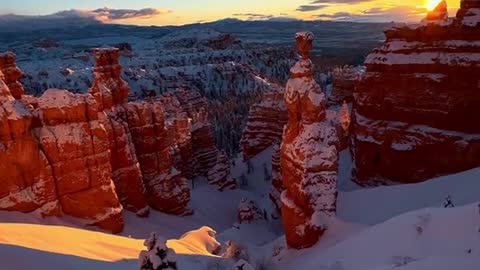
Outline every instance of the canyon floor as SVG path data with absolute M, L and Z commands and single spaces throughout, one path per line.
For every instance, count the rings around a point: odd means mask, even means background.
M 338 207 L 338 217 L 328 222 L 329 229 L 318 245 L 306 250 L 296 251 L 286 249 L 281 233 L 281 228 L 277 221 L 257 221 L 251 224 L 236 224 L 238 202 L 243 197 L 255 198 L 260 202 L 267 197 L 257 179 L 262 179 L 262 167 L 271 153 L 270 148 L 253 160 L 254 168 L 251 174 L 247 175 L 249 183 L 258 183 L 237 190 L 220 192 L 198 179 L 192 191 L 191 205 L 196 213 L 188 217 L 178 217 L 152 212 L 149 218 L 138 218 L 132 213 L 125 213 L 126 227 L 121 235 L 108 234 L 83 227 L 80 220 L 70 219 L 43 219 L 38 215 L 0 212 L 0 269 L 51 269 L 52 265 L 57 269 L 136 269 L 138 256 L 144 239 L 153 231 L 170 240 L 166 244 L 177 252 L 179 269 L 229 269 L 231 262 L 209 253 L 202 233 L 193 231 L 206 225 L 217 231 L 217 240 L 222 244 L 229 240 L 239 242 L 246 246 L 253 261 L 267 269 L 325 269 L 331 270 L 354 269 L 470 269 L 475 270 L 480 263 L 480 209 L 476 192 L 479 188 L 480 169 L 442 177 L 420 184 L 370 188 L 361 188 L 350 182 L 349 172 L 352 166 L 348 151 L 344 151 L 341 156 Z M 442 204 L 446 195 L 451 196 L 455 208 L 443 208 Z M 192 230 L 195 236 L 183 241 L 180 236 Z M 247 166 L 239 162 L 236 167 Z

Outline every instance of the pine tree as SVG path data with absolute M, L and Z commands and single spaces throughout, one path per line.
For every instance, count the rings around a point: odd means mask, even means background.
M 139 270 L 178 270 L 176 262 L 176 255 L 174 251 L 166 246 L 166 241 L 157 237 L 156 233 L 152 233 L 150 237 L 144 241 L 144 246 L 148 249 L 141 252 L 139 256 Z

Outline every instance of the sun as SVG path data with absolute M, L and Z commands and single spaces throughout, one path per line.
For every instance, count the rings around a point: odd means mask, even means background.
M 427 5 L 426 3 L 426 8 L 430 11 L 434 10 L 437 6 L 442 0 L 428 0 Z

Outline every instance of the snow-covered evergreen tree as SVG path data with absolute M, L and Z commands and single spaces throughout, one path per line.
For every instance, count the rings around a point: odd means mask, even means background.
M 144 241 L 144 246 L 148 249 L 141 252 L 139 256 L 139 270 L 178 270 L 176 260 L 176 255 L 174 251 L 166 246 L 166 242 L 164 239 L 157 237 L 156 233 L 152 233 L 150 237 Z

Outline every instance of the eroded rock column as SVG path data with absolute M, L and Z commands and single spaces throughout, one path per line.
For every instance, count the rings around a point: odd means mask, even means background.
M 282 205 L 282 216 L 287 243 L 291 248 L 306 248 L 314 245 L 325 231 L 324 220 L 336 212 L 336 187 L 338 163 L 337 147 L 339 143 L 336 130 L 326 118 L 326 99 L 320 87 L 313 79 L 313 65 L 309 57 L 314 35 L 309 32 L 296 33 L 297 50 L 300 54 L 301 58 L 290 71 L 291 77 L 286 86 L 285 100 L 288 112 L 288 121 L 284 131 L 283 140 L 281 148 L 281 161 L 283 184 L 286 190 L 281 194 Z

